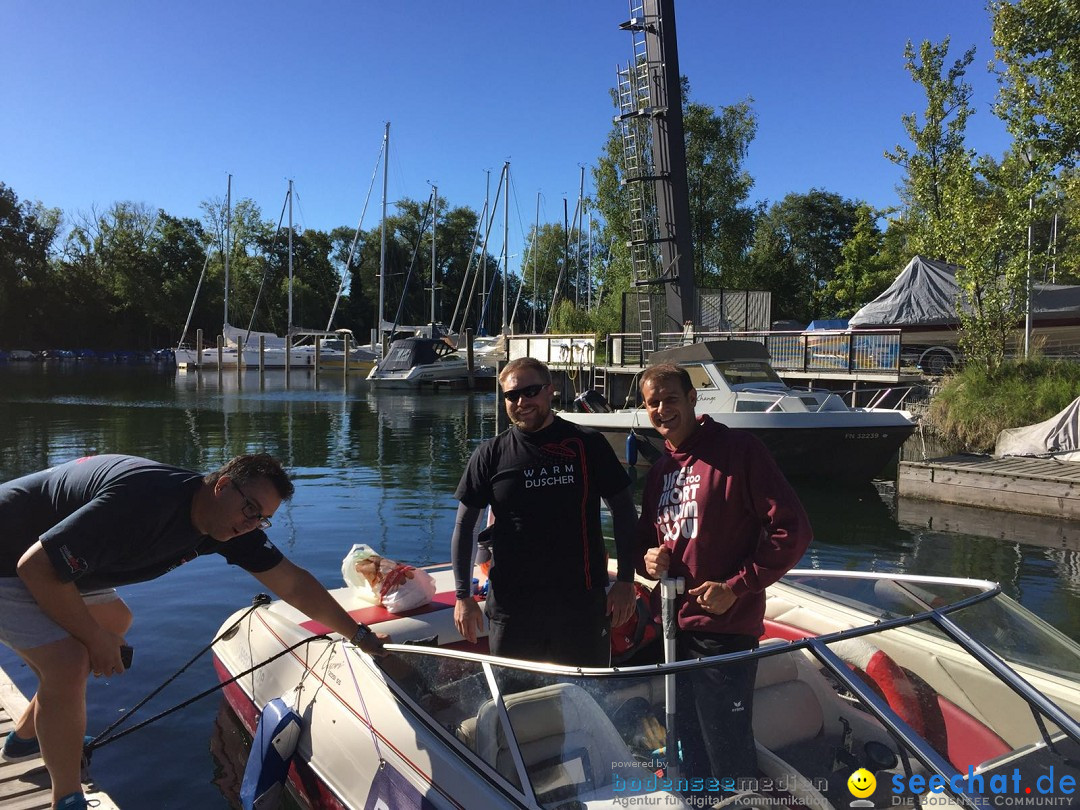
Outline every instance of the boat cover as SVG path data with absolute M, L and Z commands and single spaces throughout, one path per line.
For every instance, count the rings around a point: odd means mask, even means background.
M 815 319 L 808 324 L 804 331 L 826 331 L 830 330 L 835 331 L 844 330 L 848 329 L 849 325 L 848 319 Z
M 856 312 L 850 319 L 850 327 L 906 325 L 910 324 L 943 325 L 957 323 L 956 302 L 960 292 L 955 276 L 957 267 L 946 262 L 929 259 L 916 255 L 906 266 L 891 285 L 879 296 Z
M 916 255 L 904 268 L 890 287 L 855 313 L 850 320 L 850 327 L 878 327 L 908 325 L 955 325 L 959 323 L 955 305 L 961 293 L 955 277 L 958 266 Z M 1050 320 L 1063 317 L 1076 318 L 1080 313 L 1080 286 L 1061 285 L 1034 283 L 1032 287 L 1032 311 L 1035 320 Z
M 1080 461 L 1080 396 L 1063 410 L 1049 419 L 1037 424 L 1001 431 L 997 437 L 994 454 L 995 457 L 1013 456 L 1048 456 L 1067 461 Z

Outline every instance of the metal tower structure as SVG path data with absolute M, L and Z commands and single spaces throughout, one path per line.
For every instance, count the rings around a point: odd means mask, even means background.
M 630 19 L 619 27 L 632 33 L 633 59 L 617 75 L 619 114 L 616 119 L 621 131 L 623 151 L 623 179 L 629 199 L 630 248 L 634 285 L 640 289 L 638 301 L 643 353 L 652 352 L 659 326 L 673 332 L 696 320 L 694 280 L 681 89 L 676 40 L 674 0 L 629 0 Z M 659 286 L 665 291 L 667 304 L 665 321 L 657 325 L 650 294 Z

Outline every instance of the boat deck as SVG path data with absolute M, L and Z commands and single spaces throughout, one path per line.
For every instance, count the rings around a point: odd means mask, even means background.
M 907 498 L 914 498 L 1080 521 L 1080 463 L 1044 458 L 1011 457 L 999 458 L 972 454 L 951 456 L 919 462 L 905 461 L 899 464 L 898 494 Z
M 0 805 L 6 810 L 47 810 L 51 808 L 50 779 L 41 759 L 37 758 L 13 764 L 0 759 Z M 27 704 L 27 699 L 4 671 L 0 668 L 0 737 L 5 737 L 14 727 L 14 719 L 21 715 Z M 91 781 L 85 781 L 84 792 L 97 801 L 96 810 L 119 810 L 117 805 Z

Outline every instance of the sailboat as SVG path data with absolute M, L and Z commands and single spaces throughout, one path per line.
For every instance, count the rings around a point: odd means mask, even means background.
M 209 262 L 211 254 L 208 250 L 184 328 L 174 354 L 178 370 L 184 370 L 188 368 L 200 368 L 235 367 L 242 361 L 236 342 L 231 342 L 227 336 L 233 328 L 229 323 L 229 262 L 231 242 L 231 173 L 227 180 L 227 189 L 225 219 L 225 243 L 222 249 L 224 260 L 224 313 L 222 333 L 225 337 L 225 342 L 220 352 L 216 347 L 204 348 L 200 346 L 191 347 L 186 341 L 192 318 Z
M 193 349 L 183 343 L 174 350 L 178 369 L 193 367 L 213 368 L 242 366 L 252 368 L 273 369 L 290 368 L 303 369 L 347 367 L 358 372 L 369 373 L 379 357 L 374 350 L 361 346 L 349 328 L 331 329 L 333 314 L 325 330 L 294 329 L 292 325 L 293 301 L 293 226 L 292 215 L 293 183 L 290 179 L 287 196 L 289 217 L 288 230 L 288 335 L 297 341 L 290 346 L 290 340 L 271 332 L 262 332 L 236 327 L 229 322 L 228 309 L 231 208 L 231 178 L 230 174 L 226 208 L 225 287 L 225 315 L 222 328 L 223 344 L 220 356 L 217 348 Z M 203 281 L 201 277 L 195 295 L 196 301 Z M 190 312 L 184 332 L 186 336 L 191 316 Z M 339 301 L 335 299 L 334 312 Z
M 412 328 L 414 335 L 392 341 L 384 358 L 370 371 L 367 380 L 375 387 L 389 387 L 414 388 L 426 384 L 453 384 L 469 379 L 471 372 L 466 359 L 458 352 L 454 343 L 436 323 L 436 267 L 435 224 L 437 204 L 437 187 L 433 186 L 429 206 L 432 218 L 431 277 L 432 290 L 431 305 L 431 323 L 426 327 Z M 388 333 L 394 335 L 400 331 L 399 321 L 411 271 L 410 267 L 395 320 Z M 380 302 L 383 298 L 382 278 L 385 274 L 380 272 Z

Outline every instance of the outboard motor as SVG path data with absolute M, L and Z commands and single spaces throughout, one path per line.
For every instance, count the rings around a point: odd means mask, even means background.
M 592 413 L 608 413 L 612 412 L 612 408 L 604 396 L 599 392 L 594 389 L 588 389 L 574 398 L 575 410 L 579 412 Z

